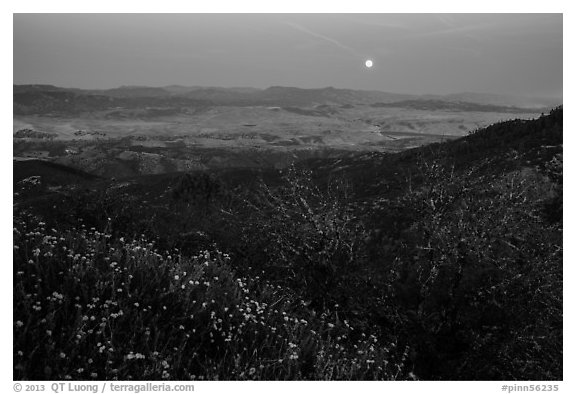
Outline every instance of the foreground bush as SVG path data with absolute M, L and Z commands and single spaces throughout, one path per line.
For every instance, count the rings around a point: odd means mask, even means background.
M 390 276 L 400 314 L 405 315 L 417 361 L 416 372 L 421 378 L 434 377 L 445 379 L 489 379 L 500 380 L 559 379 L 562 375 L 562 222 L 548 214 L 550 204 L 559 204 L 561 213 L 562 171 L 561 155 L 552 159 L 553 170 L 522 167 L 498 176 L 483 174 L 483 169 L 494 166 L 489 162 L 458 172 L 435 161 L 424 166 L 423 185 L 402 197 L 402 205 L 406 211 L 405 215 L 416 218 L 403 234 L 403 244 Z
M 242 222 L 239 226 L 243 242 L 243 249 L 251 253 L 250 258 L 264 270 L 267 276 L 298 291 L 311 307 L 321 312 L 337 304 L 342 305 L 346 298 L 357 290 L 356 285 L 362 271 L 365 253 L 364 232 L 361 222 L 354 212 L 349 187 L 343 182 L 332 182 L 322 191 L 313 181 L 311 171 L 290 167 L 283 178 L 284 183 L 273 189 L 264 184 L 260 184 L 255 193 L 248 198 L 238 210 L 236 215 Z
M 183 257 L 178 251 L 162 252 L 144 238 L 130 241 L 81 226 L 78 230 L 61 232 L 50 228 L 30 214 L 22 213 L 15 218 L 14 239 L 14 379 L 73 379 L 77 380 L 94 379 L 182 379 L 269 379 L 403 379 L 409 374 L 404 364 L 408 349 L 399 349 L 395 342 L 356 332 L 349 322 L 327 313 L 316 315 L 288 289 L 271 285 L 257 275 L 251 278 L 237 277 L 230 267 L 230 257 L 217 251 L 205 251 L 195 256 Z

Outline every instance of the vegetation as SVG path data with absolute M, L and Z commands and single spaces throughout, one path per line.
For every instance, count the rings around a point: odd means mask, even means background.
M 202 173 L 145 181 L 132 187 L 111 187 L 106 181 L 94 180 L 93 186 L 19 198 L 14 212 L 14 379 L 262 379 L 373 380 L 377 379 L 562 380 L 562 107 L 537 120 L 502 122 L 461 139 L 393 155 L 349 158 L 344 169 L 338 161 L 313 161 L 288 169 L 280 178 L 266 173 L 259 182 L 242 173 Z
M 15 223 L 14 329 L 14 379 L 121 379 L 208 379 L 396 379 L 405 377 L 404 354 L 397 349 L 395 342 L 378 343 L 377 337 L 363 334 L 352 343 L 349 338 L 354 336 L 354 328 L 348 321 L 338 319 L 337 313 L 313 314 L 292 290 L 273 284 L 259 276 L 241 277 L 230 267 L 230 256 L 216 251 L 203 251 L 197 255 L 184 257 L 177 251 L 161 252 L 144 237 L 128 242 L 124 238 L 114 239 L 107 233 L 82 225 L 78 231 L 61 232 L 51 229 L 31 215 L 22 213 Z

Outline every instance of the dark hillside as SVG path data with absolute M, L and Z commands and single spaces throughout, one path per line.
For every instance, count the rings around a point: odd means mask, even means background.
M 543 166 L 556 155 L 562 153 L 563 129 L 563 111 L 560 106 L 549 113 L 531 121 L 521 120 L 514 120 L 498 123 L 476 131 L 465 137 L 440 143 L 435 143 L 395 154 L 365 153 L 341 159 L 311 159 L 301 165 L 317 171 L 319 180 L 332 176 L 346 176 L 354 185 L 359 197 L 378 196 L 392 190 L 400 191 L 403 184 L 407 182 L 419 182 L 419 167 L 423 162 L 440 160 L 446 165 L 453 166 L 457 170 L 463 170 L 485 162 L 487 171 L 494 174 L 525 166 Z
M 559 107 L 535 120 L 515 120 L 498 123 L 477 131 L 463 138 L 447 142 L 441 145 L 435 144 L 405 153 L 410 158 L 414 154 L 430 155 L 435 149 L 453 159 L 456 164 L 465 166 L 485 158 L 501 159 L 509 153 L 516 152 L 521 158 L 521 164 L 541 163 L 551 159 L 556 154 L 562 152 L 563 133 L 563 107 Z
M 13 180 L 15 184 L 26 178 L 33 176 L 39 176 L 43 178 L 45 182 L 53 186 L 61 186 L 93 181 L 99 178 L 98 177 L 80 170 L 48 161 L 31 159 L 33 160 L 13 160 Z

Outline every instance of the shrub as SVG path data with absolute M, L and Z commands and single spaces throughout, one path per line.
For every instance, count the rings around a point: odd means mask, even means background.
M 344 296 L 347 290 L 353 289 L 354 283 L 360 275 L 365 253 L 364 242 L 365 232 L 362 224 L 355 214 L 349 186 L 344 181 L 335 181 L 330 183 L 325 190 L 321 190 L 312 180 L 312 173 L 308 170 L 290 167 L 284 177 L 284 185 L 272 189 L 262 183 L 254 196 L 246 200 L 242 215 L 244 243 L 248 247 L 253 246 L 263 269 L 291 287 L 300 290 L 307 301 L 320 311 L 336 303 L 336 298 Z
M 77 231 L 58 232 L 30 214 L 19 213 L 15 220 L 14 237 L 14 379 L 18 380 L 157 379 L 232 379 L 401 379 L 408 373 L 404 364 L 406 353 L 390 338 L 383 340 L 373 335 L 362 335 L 360 339 L 352 341 L 354 327 L 330 313 L 316 315 L 291 290 L 270 283 L 258 276 L 249 278 L 238 276 L 230 266 L 230 256 L 214 250 L 186 257 L 177 250 L 161 252 L 154 243 L 143 237 L 129 241 L 81 225 Z
M 499 177 L 482 175 L 480 166 L 458 173 L 436 162 L 426 167 L 424 181 L 420 187 L 405 195 L 403 200 L 407 208 L 413 210 L 412 217 L 418 218 L 406 232 L 403 254 L 395 268 L 399 274 L 394 282 L 398 303 L 404 305 L 412 341 L 418 355 L 416 373 L 422 377 L 433 376 L 445 379 L 541 379 L 561 376 L 562 342 L 562 233 L 558 223 L 547 223 L 542 214 L 542 205 L 557 194 L 557 186 L 550 178 L 535 170 L 526 168 L 506 173 Z

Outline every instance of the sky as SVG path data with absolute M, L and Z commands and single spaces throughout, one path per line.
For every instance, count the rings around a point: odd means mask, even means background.
M 562 65 L 563 61 L 562 14 L 373 14 L 13 14 L 13 83 L 18 84 L 51 84 L 64 87 L 102 89 L 128 85 L 163 86 L 170 85 L 240 87 L 294 86 L 304 88 L 332 87 L 373 90 L 413 94 L 444 94 L 466 92 L 506 94 L 523 96 L 562 97 Z M 374 66 L 368 69 L 364 62 L 370 58 Z

